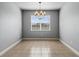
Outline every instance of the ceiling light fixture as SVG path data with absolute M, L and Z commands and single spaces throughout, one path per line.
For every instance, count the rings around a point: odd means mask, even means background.
M 34 16 L 45 16 L 46 14 L 46 13 L 43 9 L 42 11 L 41 5 L 42 7 L 42 2 L 38 2 L 39 4 L 39 9 L 36 10 L 34 14 Z

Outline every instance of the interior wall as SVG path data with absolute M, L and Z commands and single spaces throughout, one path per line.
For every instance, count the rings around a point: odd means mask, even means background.
M 50 15 L 50 19 L 51 25 L 50 24 L 51 30 L 52 31 L 31 31 L 31 14 L 32 16 L 35 11 L 31 10 L 22 10 L 22 32 L 23 38 L 58 38 L 59 36 L 59 25 L 58 27 L 59 21 L 59 11 L 57 10 L 53 11 L 55 10 L 50 10 L 46 11 L 47 15 Z
M 15 42 L 21 39 L 21 12 L 19 8 L 15 5 L 13 3 L 5 2 L 0 2 L 0 52 Z
M 72 47 L 78 51 L 79 51 L 79 3 L 78 2 L 74 2 L 72 3 L 68 3 L 63 6 L 60 11 L 60 39 L 67 43 Z

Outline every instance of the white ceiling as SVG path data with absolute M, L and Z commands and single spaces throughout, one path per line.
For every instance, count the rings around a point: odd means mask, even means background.
M 66 3 L 64 2 L 42 2 L 41 7 L 43 10 L 55 10 L 60 8 Z M 39 3 L 37 2 L 16 2 L 16 5 L 20 8 L 26 10 L 35 10 L 39 8 Z

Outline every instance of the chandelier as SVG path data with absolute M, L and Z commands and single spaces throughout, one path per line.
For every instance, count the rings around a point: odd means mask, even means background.
M 39 4 L 39 9 L 36 10 L 34 14 L 34 16 L 45 16 L 46 14 L 46 13 L 43 9 L 42 11 L 41 4 L 43 2 L 38 2 Z

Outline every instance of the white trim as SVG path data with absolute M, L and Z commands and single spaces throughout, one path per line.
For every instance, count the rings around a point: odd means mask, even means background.
M 58 38 L 23 38 L 23 40 L 39 40 L 37 41 L 42 40 L 58 40 Z
M 31 26 L 31 32 L 32 30 L 32 14 L 31 17 L 31 22 L 30 20 Z
M 61 44 L 62 43 L 70 49 L 78 56 L 79 56 L 79 51 L 78 51 L 65 42 L 61 39 L 60 40 Z
M 9 50 L 15 46 L 19 43 L 20 43 L 22 39 L 19 40 L 5 49 L 4 50 L 0 52 L 0 56 L 1 56 Z

